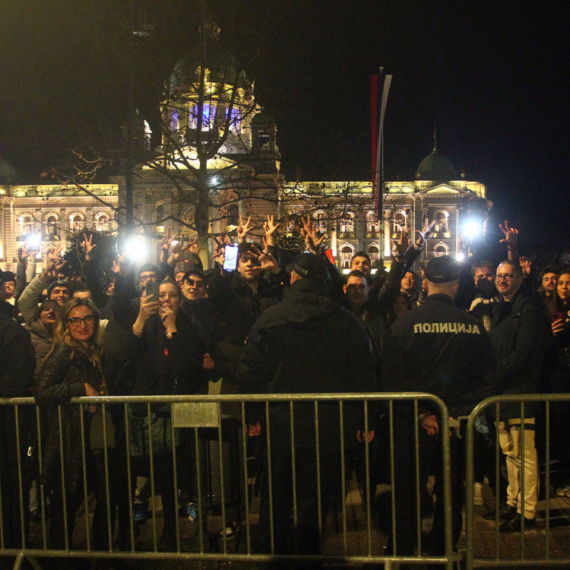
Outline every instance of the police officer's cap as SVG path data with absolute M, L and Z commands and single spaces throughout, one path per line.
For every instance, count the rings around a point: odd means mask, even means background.
M 430 282 L 438 284 L 451 282 L 460 278 L 461 271 L 460 264 L 455 259 L 450 256 L 442 256 L 431 259 L 427 265 L 425 272 L 427 278 Z

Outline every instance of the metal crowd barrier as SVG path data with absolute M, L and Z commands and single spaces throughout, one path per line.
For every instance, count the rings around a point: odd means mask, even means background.
M 183 396 L 74 398 L 70 404 L 51 408 L 51 423 L 58 426 L 59 455 L 56 468 L 58 485 L 51 484 L 51 519 L 62 500 L 65 545 L 56 549 L 51 542 L 58 529 L 50 525 L 49 490 L 45 486 L 47 448 L 54 440 L 47 441 L 45 409 L 36 407 L 33 398 L 0 399 L 0 420 L 14 424 L 16 458 L 5 447 L 0 470 L 0 556 L 15 557 L 14 568 L 19 568 L 26 557 L 37 569 L 42 559 L 65 558 L 177 559 L 182 560 L 261 562 L 279 561 L 348 564 L 383 563 L 386 569 L 397 563 L 419 564 L 436 563 L 451 569 L 459 557 L 452 545 L 450 477 L 450 427 L 447 410 L 440 398 L 424 393 L 380 394 L 345 394 Z M 422 498 L 425 491 L 421 473 L 422 433 L 418 418 L 425 406 L 439 416 L 439 470 L 443 485 L 437 500 L 443 503 L 444 534 L 440 537 L 445 551 L 430 555 L 422 525 Z M 143 466 L 151 484 L 150 519 L 140 526 L 133 521 L 134 475 Z M 154 497 L 160 492 L 176 510 L 174 538 L 169 544 L 160 544 L 161 523 Z M 79 407 L 80 467 L 65 456 L 70 444 L 65 438 L 66 418 L 70 407 Z M 316 473 L 316 513 L 307 523 L 299 498 L 311 474 Z M 39 483 L 41 520 L 28 524 L 28 483 L 34 475 Z M 88 430 L 93 421 L 91 405 L 101 412 L 99 470 L 93 469 L 92 435 Z M 93 508 L 93 477 L 103 467 L 104 479 L 96 482 L 104 491 L 105 520 L 95 519 Z M 351 436 L 342 436 L 351 425 L 357 409 L 363 434 L 375 430 L 374 439 L 362 438 L 355 461 Z M 128 509 L 127 542 L 119 548 L 116 540 L 115 507 Z M 179 514 L 179 489 L 191 487 L 190 498 L 198 511 L 194 522 Z M 286 508 L 274 498 L 284 489 L 278 471 L 290 468 L 291 500 Z M 400 527 L 398 506 L 401 498 L 411 499 L 410 529 Z M 12 519 L 5 516 L 16 491 L 19 511 L 19 530 L 15 538 L 11 532 Z M 377 466 L 390 474 L 383 506 L 378 502 Z M 260 418 L 262 436 L 246 437 L 244 417 Z M 282 525 L 289 526 L 287 548 L 279 547 L 277 534 Z M 360 499 L 351 472 L 356 461 L 361 466 Z M 385 443 L 389 455 L 373 458 L 374 444 Z M 237 521 L 233 540 L 218 531 Z M 77 468 L 81 479 L 73 496 L 72 475 Z M 408 463 L 396 454 L 403 444 L 411 458 Z M 320 486 L 332 474 L 335 493 Z M 222 413 L 227 405 L 233 406 L 234 419 L 228 421 Z M 162 418 L 162 433 L 153 434 L 154 418 Z M 257 468 L 252 467 L 251 441 L 256 446 Z M 270 538 L 264 548 L 257 546 L 261 532 Z M 405 553 L 401 545 L 411 538 L 415 548 Z M 17 481 L 5 467 L 11 462 L 17 470 Z M 143 425 L 143 443 L 132 433 Z M 99 545 L 94 543 L 94 525 L 99 527 Z M 68 538 L 67 529 L 76 521 L 74 535 Z M 404 478 L 415 482 L 413 488 L 404 487 Z M 121 417 L 114 434 L 108 428 Z M 397 430 L 410 429 L 408 440 Z M 120 487 L 127 496 L 114 496 Z M 116 410 L 114 420 L 106 414 Z M 148 421 L 150 433 L 144 431 Z
M 551 436 L 555 427 L 553 420 L 553 407 L 565 403 L 570 403 L 570 394 L 559 394 L 511 395 L 496 396 L 483 401 L 472 411 L 467 422 L 466 445 L 466 569 L 478 568 L 531 566 L 554 567 L 570 566 L 570 549 L 568 540 L 570 523 L 570 501 L 565 498 L 556 498 L 551 491 L 552 469 L 558 466 L 553 456 Z M 513 410 L 507 414 L 505 409 L 508 404 L 515 406 L 515 414 L 520 420 L 520 426 L 529 425 L 529 429 L 520 430 L 519 460 L 522 466 L 519 482 L 521 492 L 520 509 L 524 514 L 526 481 L 529 476 L 525 467 L 525 431 L 536 431 L 535 444 L 538 450 L 539 482 L 543 482 L 537 510 L 538 525 L 525 531 L 522 524 L 519 532 L 501 533 L 499 529 L 500 522 L 496 513 L 491 523 L 482 520 L 480 509 L 476 509 L 473 504 L 475 476 L 475 438 L 477 420 L 487 414 L 491 430 L 492 452 L 494 456 L 492 471 L 496 489 L 492 503 L 485 507 L 498 514 L 501 504 L 501 493 L 497 492 L 501 484 L 501 476 L 506 486 L 505 467 L 500 465 L 503 457 L 500 445 L 498 425 L 508 417 L 513 418 Z M 491 534 L 486 528 L 494 524 L 493 539 L 480 540 L 482 536 Z M 568 477 L 570 465 L 559 464 Z M 539 405 L 539 412 L 531 412 L 528 406 Z M 567 433 L 565 446 L 569 446 Z M 528 422 L 534 416 L 534 424 Z M 544 469 L 542 474 L 541 463 Z

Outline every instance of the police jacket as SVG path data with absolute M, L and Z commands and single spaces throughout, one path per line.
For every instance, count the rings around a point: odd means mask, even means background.
M 237 378 L 239 392 L 247 394 L 277 394 L 367 392 L 376 391 L 375 373 L 369 341 L 363 328 L 354 316 L 340 306 L 321 295 L 310 281 L 303 279 L 293 282 L 290 292 L 281 303 L 266 310 L 256 322 L 250 334 L 238 368 Z M 321 452 L 339 451 L 339 432 L 338 403 L 319 404 L 319 439 Z M 313 402 L 294 406 L 296 450 L 311 450 L 316 443 L 314 408 Z M 290 431 L 289 403 L 271 405 L 270 414 L 272 443 L 288 446 Z M 346 448 L 356 445 L 356 433 L 362 420 L 362 404 L 344 407 L 345 443 Z
M 482 326 L 473 318 L 454 306 L 453 301 L 448 295 L 437 294 L 428 296 L 424 304 L 399 317 L 388 334 L 383 351 L 383 379 L 385 391 L 392 392 L 421 391 L 434 394 L 443 400 L 451 417 L 465 416 L 481 401 L 491 395 L 492 373 L 495 367 L 493 350 L 489 337 Z
M 536 300 L 519 289 L 510 302 L 502 300 L 497 307 L 493 319 L 490 334 L 496 353 L 497 360 L 496 391 L 500 394 L 528 394 L 540 392 L 540 376 L 546 350 L 552 337 L 550 326 L 546 315 L 539 306 Z M 500 415 L 505 418 L 520 417 L 520 404 L 513 404 L 509 406 L 501 406 Z M 534 406 L 525 406 L 525 417 L 532 417 L 536 411 Z

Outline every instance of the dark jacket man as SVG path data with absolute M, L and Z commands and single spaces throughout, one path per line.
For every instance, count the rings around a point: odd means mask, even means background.
M 479 402 L 490 395 L 494 360 L 491 342 L 484 328 L 473 318 L 454 306 L 453 302 L 457 294 L 461 272 L 459 264 L 451 257 L 443 256 L 431 260 L 426 269 L 428 296 L 424 304 L 401 316 L 394 324 L 387 338 L 383 355 L 383 380 L 386 391 L 408 391 L 433 393 L 444 401 L 451 418 L 467 415 Z M 414 478 L 415 469 L 414 448 L 416 420 L 412 404 L 395 404 L 394 455 L 394 467 L 399 479 L 395 480 L 397 541 L 400 554 L 412 554 L 414 532 L 412 499 L 415 485 L 421 485 Z M 441 444 L 426 438 L 421 439 L 424 453 L 432 454 L 436 473 L 436 502 L 433 528 L 430 536 L 432 553 L 442 554 L 444 549 L 443 464 Z M 454 545 L 460 537 L 462 524 L 461 512 L 463 501 L 462 453 L 461 442 L 457 437 L 451 437 L 451 456 L 453 524 Z M 425 403 L 426 413 L 419 417 L 420 430 L 430 436 L 439 433 L 440 411 Z
M 249 336 L 237 373 L 238 388 L 241 393 L 270 394 L 369 392 L 375 391 L 375 374 L 369 341 L 363 328 L 354 316 L 323 296 L 327 272 L 322 259 L 314 254 L 302 254 L 296 258 L 291 271 L 291 290 L 281 303 L 266 310 L 256 322 Z M 320 466 L 320 486 L 324 520 L 327 508 L 333 496 L 344 496 L 339 482 L 342 466 L 340 450 L 339 406 L 337 402 L 319 403 L 318 412 L 320 454 L 316 453 L 316 437 L 314 403 L 298 403 L 294 404 L 295 458 L 296 471 L 292 470 L 289 402 L 271 404 L 270 412 L 271 454 L 273 505 L 279 505 L 273 515 L 275 553 L 291 552 L 291 522 L 294 499 L 297 506 L 297 528 L 298 550 L 300 554 L 319 553 L 317 462 Z M 362 403 L 344 406 L 344 432 L 345 450 L 355 446 L 357 431 L 362 424 Z M 260 551 L 268 552 L 271 544 L 270 529 L 269 489 L 265 483 L 260 509 Z M 293 497 L 293 476 L 296 484 Z
M 20 508 L 20 484 L 22 485 L 24 510 L 24 528 L 27 535 L 28 523 L 27 495 L 29 491 L 31 480 L 25 457 L 28 445 L 28 429 L 31 409 L 20 408 L 19 421 L 20 449 L 17 445 L 14 407 L 9 405 L 0 407 L 0 470 L 2 509 L 2 523 L 4 547 L 9 548 L 22 547 Z M 32 396 L 30 391 L 35 364 L 34 354 L 29 333 L 13 319 L 13 306 L 4 301 L 4 284 L 0 270 L 0 398 L 11 398 Z M 21 478 L 18 469 L 18 454 L 20 455 L 22 468 Z

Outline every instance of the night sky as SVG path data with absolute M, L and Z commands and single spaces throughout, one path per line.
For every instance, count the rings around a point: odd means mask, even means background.
M 255 79 L 258 102 L 276 118 L 284 173 L 307 180 L 361 180 L 370 178 L 369 78 L 381 65 L 393 78 L 385 125 L 386 179 L 412 180 L 421 159 L 433 150 L 433 124 L 437 123 L 437 147 L 453 161 L 457 171 L 488 186 L 488 198 L 494 202 L 492 224 L 507 218 L 523 230 L 529 242 L 548 238 L 558 245 L 570 245 L 570 233 L 566 230 L 570 157 L 568 94 L 570 90 L 568 26 L 570 2 L 470 2 L 347 0 L 205 0 L 210 14 L 222 29 L 221 38 Z M 16 167 L 22 183 L 38 181 L 38 174 L 48 166 L 64 164 L 70 149 L 86 139 L 95 146 L 113 143 L 111 134 L 127 115 L 131 75 L 136 108 L 153 122 L 160 86 L 178 58 L 197 44 L 201 2 L 192 0 L 0 0 L 0 153 Z M 139 28 L 151 22 L 153 33 L 130 50 L 129 21 Z

